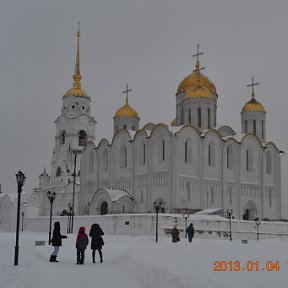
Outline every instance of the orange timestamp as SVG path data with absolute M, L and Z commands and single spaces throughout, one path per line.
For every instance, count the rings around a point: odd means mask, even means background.
M 216 272 L 224 272 L 229 271 L 233 272 L 246 271 L 250 272 L 255 271 L 270 271 L 268 272 L 275 271 L 280 271 L 280 266 L 279 261 L 268 261 L 264 262 L 256 261 L 248 261 L 244 262 L 236 261 L 214 261 L 213 266 L 213 271 Z

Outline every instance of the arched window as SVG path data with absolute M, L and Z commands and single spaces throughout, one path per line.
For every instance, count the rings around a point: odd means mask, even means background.
M 208 108 L 207 111 L 208 127 L 209 130 L 211 126 L 210 123 L 211 119 L 210 121 L 211 115 L 210 108 Z
M 252 148 L 248 148 L 246 151 L 246 170 L 250 172 L 253 171 L 253 152 Z
M 108 153 L 107 149 L 104 149 L 103 152 L 103 169 L 104 171 L 108 170 Z
M 185 163 L 192 163 L 192 143 L 191 139 L 187 139 L 185 142 L 184 153 L 184 159 Z
M 248 120 L 245 120 L 244 123 L 244 133 L 248 133 Z
M 93 173 L 94 171 L 94 156 L 93 151 L 90 151 L 89 156 L 89 173 Z
M 191 124 L 192 123 L 191 114 L 191 110 L 189 107 L 188 112 L 188 123 Z
M 208 145 L 208 166 L 214 167 L 215 165 L 215 148 L 213 143 L 212 143 Z
M 139 149 L 139 163 L 140 165 L 144 165 L 146 162 L 146 147 L 145 143 L 141 143 Z
M 56 177 L 62 176 L 61 175 L 62 171 L 60 167 L 58 167 L 56 171 Z
M 265 138 L 265 131 L 264 126 L 264 122 L 262 119 L 261 124 L 262 138 Z
M 120 167 L 122 168 L 127 167 L 127 148 L 123 143 L 120 148 Z
M 257 131 L 256 128 L 256 120 L 253 120 L 253 132 L 255 135 Z
M 202 125 L 201 118 L 201 108 L 200 107 L 197 109 L 198 113 L 198 126 L 200 129 Z
M 271 174 L 272 172 L 272 155 L 271 151 L 268 151 L 266 155 L 266 174 Z
M 60 135 L 60 144 L 65 144 L 66 131 L 64 130 L 63 129 Z
M 161 162 L 165 160 L 165 140 L 163 138 L 159 138 L 158 143 L 158 161 Z
M 231 145 L 230 144 L 227 148 L 227 169 L 233 169 L 233 149 Z
M 79 139 L 79 146 L 84 146 L 86 145 L 87 135 L 85 131 L 84 130 L 80 130 L 79 133 L 78 137 Z

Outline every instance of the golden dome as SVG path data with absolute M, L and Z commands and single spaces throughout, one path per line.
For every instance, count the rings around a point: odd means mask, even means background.
M 216 94 L 216 88 L 214 84 L 204 75 L 199 71 L 199 62 L 197 62 L 195 66 L 195 70 L 189 75 L 182 80 L 179 85 L 177 91 L 177 93 L 182 92 L 186 92 L 191 89 L 194 89 L 199 84 L 210 91 L 210 93 Z
M 87 94 L 85 90 L 80 87 L 81 88 L 74 88 L 74 87 L 66 91 L 65 95 L 68 96 L 85 96 L 83 97 L 87 96 Z
M 171 126 L 176 127 L 176 118 L 174 118 L 171 123 Z
M 137 112 L 128 104 L 128 101 L 126 101 L 125 105 L 121 107 L 116 111 L 115 116 L 116 117 L 128 117 L 139 118 L 139 116 Z
M 197 98 L 206 98 L 212 100 L 213 100 L 213 98 L 210 91 L 206 88 L 200 85 L 197 86 L 192 89 L 189 89 L 186 93 L 186 99 Z
M 251 112 L 249 111 L 258 112 L 266 112 L 264 106 L 260 103 L 252 96 L 251 100 L 244 105 L 242 109 L 242 112 Z

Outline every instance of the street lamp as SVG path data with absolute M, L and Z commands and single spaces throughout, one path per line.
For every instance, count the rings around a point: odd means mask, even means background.
M 23 223 L 24 225 L 24 212 L 21 212 L 22 218 L 22 231 L 24 230 L 23 227 L 24 227 Z
M 51 234 L 52 218 L 52 206 L 54 201 L 56 197 L 56 193 L 55 192 L 51 193 L 49 190 L 47 193 L 48 200 L 49 198 L 50 206 L 50 218 L 49 233 L 49 246 L 51 242 Z
M 161 210 L 162 203 L 160 202 L 158 203 L 154 202 L 153 205 L 156 212 L 156 242 L 158 242 L 158 215 L 160 208 Z
M 185 220 L 185 238 L 187 238 L 187 230 L 186 232 L 187 228 L 187 221 L 189 217 L 189 213 L 183 213 L 183 217 Z
M 232 240 L 232 228 L 231 224 L 232 225 L 231 221 L 233 212 L 233 209 L 227 209 L 226 214 L 227 212 L 227 216 L 229 219 L 229 225 L 230 234 L 229 236 L 231 242 Z
M 18 186 L 18 191 L 17 189 L 18 195 L 17 214 L 17 218 L 16 237 L 15 253 L 14 257 L 14 264 L 15 266 L 18 265 L 19 251 L 19 233 L 20 215 L 20 204 L 22 188 L 24 184 L 26 178 L 24 174 L 19 170 L 20 171 L 16 174 L 16 178 Z
M 258 218 L 260 217 L 258 217 L 254 219 L 256 224 L 257 230 L 257 241 L 259 241 L 259 227 L 261 223 L 260 219 Z
M 72 210 L 72 206 L 69 202 L 68 205 L 68 229 L 67 233 L 70 234 L 71 232 L 71 222 Z
M 73 234 L 74 219 L 75 209 L 74 210 L 75 206 L 75 186 L 76 170 L 76 165 L 77 155 L 81 153 L 83 151 L 79 150 L 75 150 L 77 149 L 71 151 L 74 155 L 74 165 L 73 178 L 73 189 L 72 204 L 72 208 L 71 223 L 71 227 L 70 232 Z

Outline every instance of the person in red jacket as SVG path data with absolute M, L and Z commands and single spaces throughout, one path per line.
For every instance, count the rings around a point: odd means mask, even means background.
M 77 257 L 77 263 L 75 264 L 84 264 L 85 254 L 85 250 L 89 242 L 87 234 L 85 232 L 85 227 L 80 227 L 79 230 L 76 241 Z

